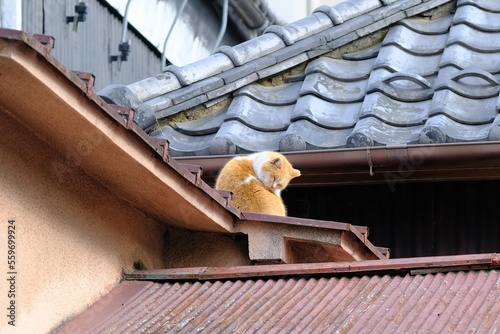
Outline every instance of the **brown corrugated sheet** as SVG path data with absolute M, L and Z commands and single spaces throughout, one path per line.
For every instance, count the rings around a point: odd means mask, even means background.
M 131 332 L 156 333 L 160 332 L 185 333 L 374 333 L 492 333 L 500 331 L 500 272 L 496 269 L 468 270 L 463 268 L 468 261 L 465 255 L 452 266 L 444 267 L 434 266 L 430 272 L 425 269 L 398 274 L 379 274 L 370 270 L 356 275 L 319 275 L 279 276 L 271 278 L 232 279 L 201 281 L 173 281 L 165 283 L 157 283 L 150 281 L 125 281 L 86 311 L 62 328 L 61 333 L 89 332 L 96 333 L 120 333 Z M 432 258 L 415 259 L 414 268 L 432 265 Z M 454 261 L 437 257 L 435 261 L 445 264 Z M 497 255 L 493 255 L 495 266 L 499 267 Z M 406 259 L 407 265 L 411 267 L 411 259 Z M 128 301 L 122 298 L 128 294 Z

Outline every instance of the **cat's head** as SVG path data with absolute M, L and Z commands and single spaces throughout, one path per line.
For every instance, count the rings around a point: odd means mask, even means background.
M 279 153 L 270 151 L 268 152 L 262 152 L 255 155 L 253 163 L 254 170 L 257 176 L 267 189 L 268 189 L 279 194 L 289 183 L 292 179 L 301 175 L 300 171 L 292 167 L 292 166 L 285 156 Z

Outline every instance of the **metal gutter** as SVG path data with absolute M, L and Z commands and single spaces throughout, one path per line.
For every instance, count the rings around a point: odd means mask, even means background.
M 285 277 L 303 275 L 361 275 L 368 274 L 372 275 L 379 274 L 405 274 L 418 275 L 428 273 L 475 270 L 486 269 L 495 269 L 500 268 L 500 255 L 495 253 L 487 254 L 447 256 L 363 261 L 304 264 L 288 264 L 230 267 L 205 267 L 183 268 L 143 271 L 135 271 L 122 274 L 125 280 L 173 281 L 182 280 L 201 280 L 236 279 L 266 277 Z
M 294 166 L 302 171 L 302 176 L 292 181 L 291 185 L 329 184 L 344 183 L 386 182 L 388 178 L 404 179 L 405 181 L 420 180 L 443 180 L 500 178 L 500 141 L 493 142 L 472 142 L 420 145 L 392 145 L 372 147 L 289 152 L 282 152 Z M 203 156 L 201 157 L 175 157 L 180 162 L 200 165 L 204 169 L 207 182 L 212 183 L 221 167 L 233 156 Z M 482 169 L 482 173 L 477 173 L 477 169 Z

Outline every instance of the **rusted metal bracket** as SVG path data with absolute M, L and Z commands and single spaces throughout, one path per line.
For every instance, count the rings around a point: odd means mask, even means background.
M 131 130 L 133 127 L 134 110 L 131 108 L 126 107 L 114 104 L 110 104 L 111 107 L 119 114 L 127 117 L 127 121 L 125 125 L 125 128 Z
M 169 141 L 165 139 L 159 138 L 149 137 L 148 140 L 153 143 L 160 146 L 162 148 L 161 153 L 158 149 L 157 151 L 161 156 L 163 160 L 164 161 L 168 163 L 170 160 L 170 156 L 168 155 L 169 147 Z
M 216 190 L 226 201 L 226 207 L 228 208 L 232 206 L 231 204 L 232 196 L 233 198 L 233 193 L 231 191 L 223 190 Z
M 80 79 L 86 83 L 87 91 L 89 93 L 93 91 L 93 89 L 95 82 L 95 77 L 92 73 L 77 71 L 71 71 Z
M 50 53 L 52 49 L 53 49 L 55 44 L 55 40 L 52 36 L 40 34 L 33 34 L 32 36 L 39 42 L 44 45 L 44 46 L 49 53 Z
M 195 175 L 195 185 L 199 187 L 201 187 L 202 181 L 203 170 L 200 165 L 185 164 L 181 163 L 181 165 L 191 173 Z

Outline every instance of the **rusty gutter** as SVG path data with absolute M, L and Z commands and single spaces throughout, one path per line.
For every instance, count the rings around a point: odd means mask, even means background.
M 428 257 L 382 260 L 370 260 L 366 261 L 301 264 L 262 265 L 231 267 L 205 267 L 183 268 L 143 271 L 135 271 L 122 274 L 125 280 L 169 281 L 184 280 L 198 280 L 202 281 L 209 280 L 254 278 L 269 277 L 284 277 L 310 275 L 364 275 L 387 274 L 404 274 L 417 275 L 441 272 L 500 269 L 500 254 L 494 253 L 484 254 Z
M 362 234 L 368 236 L 368 227 L 364 226 L 358 226 L 352 225 L 348 223 L 344 223 L 332 221 L 318 220 L 303 218 L 280 216 L 269 215 L 251 212 L 241 212 L 241 217 L 239 221 L 253 221 L 268 222 L 302 226 L 313 227 L 327 229 L 332 229 L 346 231 L 353 231 L 353 229 Z
M 344 167 L 364 167 L 367 172 L 376 173 L 378 168 L 391 166 L 396 167 L 408 165 L 414 168 L 431 164 L 439 164 L 462 161 L 481 160 L 500 159 L 500 142 L 470 142 L 437 144 L 393 145 L 359 148 L 351 148 L 289 152 L 282 152 L 297 169 L 337 168 Z M 234 156 L 201 156 L 197 157 L 175 157 L 180 162 L 200 165 L 207 174 L 217 174 L 224 164 Z

